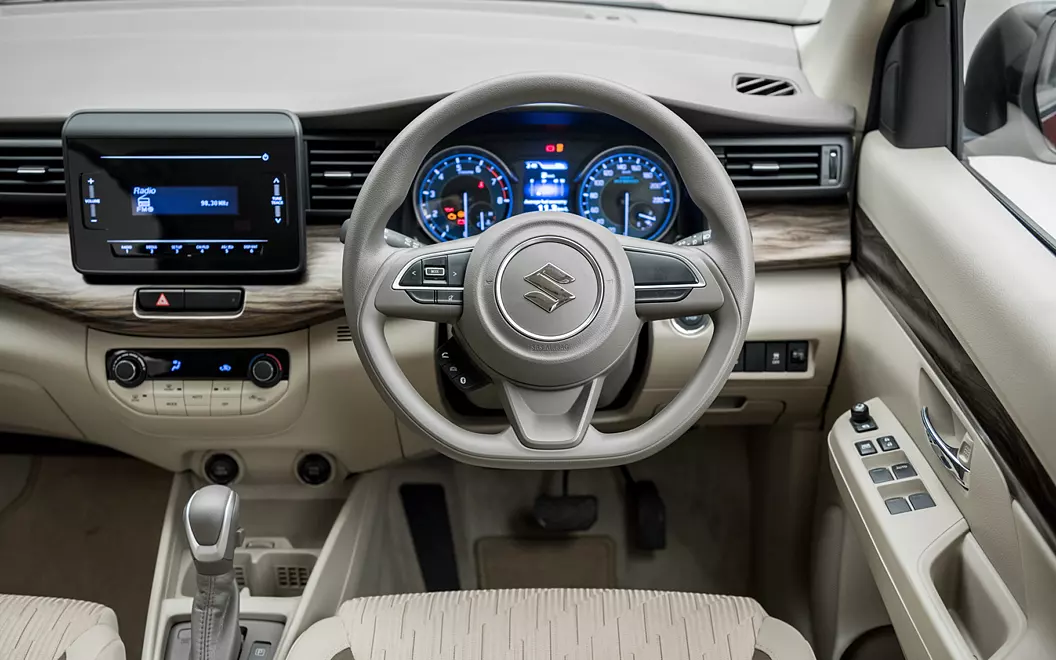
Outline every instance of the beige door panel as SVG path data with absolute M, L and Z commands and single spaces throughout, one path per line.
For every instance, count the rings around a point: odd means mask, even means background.
M 850 268 L 846 280 L 847 315 L 843 354 L 830 411 L 846 411 L 855 400 L 875 396 L 881 398 L 912 438 L 963 515 L 980 545 L 1020 604 L 1024 599 L 1022 568 L 1017 538 L 1011 515 L 1012 502 L 1009 487 L 991 449 L 966 408 L 867 279 Z M 968 489 L 964 489 L 942 464 L 930 445 L 922 423 L 921 412 L 925 405 L 937 430 L 947 444 L 959 447 L 967 436 L 972 447 Z
M 868 401 L 878 428 L 874 433 L 859 434 L 850 426 L 848 413 L 838 418 L 829 436 L 830 463 L 838 486 L 907 659 L 1010 658 L 1009 651 L 1022 641 L 1026 630 L 1026 617 L 969 530 L 968 524 L 925 456 L 902 425 L 879 398 Z M 869 471 L 906 463 L 913 465 L 917 475 L 876 484 Z M 900 449 L 861 456 L 855 444 L 882 436 L 894 436 Z M 921 492 L 930 495 L 935 505 L 892 514 L 888 501 L 913 502 Z

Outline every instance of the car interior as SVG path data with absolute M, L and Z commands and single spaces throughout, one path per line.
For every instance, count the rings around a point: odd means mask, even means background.
M 1056 210 L 1056 2 L 964 0 L 0 0 L 0 660 L 1040 660 L 1056 657 L 1056 332 Z

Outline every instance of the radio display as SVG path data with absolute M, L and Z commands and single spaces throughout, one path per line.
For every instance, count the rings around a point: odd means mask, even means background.
M 238 188 L 234 186 L 197 187 L 193 186 L 156 186 L 145 185 L 133 187 L 131 192 L 133 215 L 238 215 Z M 282 202 L 282 195 L 277 195 L 279 206 Z
M 295 274 L 303 271 L 305 245 L 300 183 L 301 141 L 296 117 L 281 113 L 100 113 L 76 113 L 63 129 L 71 232 L 75 268 L 87 275 L 139 274 Z

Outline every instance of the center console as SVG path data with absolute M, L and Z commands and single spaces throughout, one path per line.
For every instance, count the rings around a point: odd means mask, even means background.
M 299 120 L 291 114 L 280 112 L 79 112 L 71 116 L 62 129 L 72 254 L 75 268 L 84 275 L 129 279 L 162 276 L 190 278 L 233 276 L 243 280 L 263 276 L 296 276 L 304 271 L 306 252 L 303 210 L 302 149 Z

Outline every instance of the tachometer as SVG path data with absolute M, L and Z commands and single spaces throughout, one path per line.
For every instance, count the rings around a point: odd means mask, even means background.
M 617 234 L 648 239 L 657 239 L 668 229 L 677 209 L 679 194 L 678 185 L 670 166 L 656 154 L 644 149 L 628 146 L 621 146 L 603 152 L 586 168 L 579 190 L 579 207 L 581 215 Z
M 424 230 L 438 241 L 447 241 L 479 234 L 493 224 L 510 216 L 512 212 L 512 175 L 502 162 L 492 154 L 476 147 L 460 146 L 437 153 L 420 169 L 414 190 L 415 211 Z

